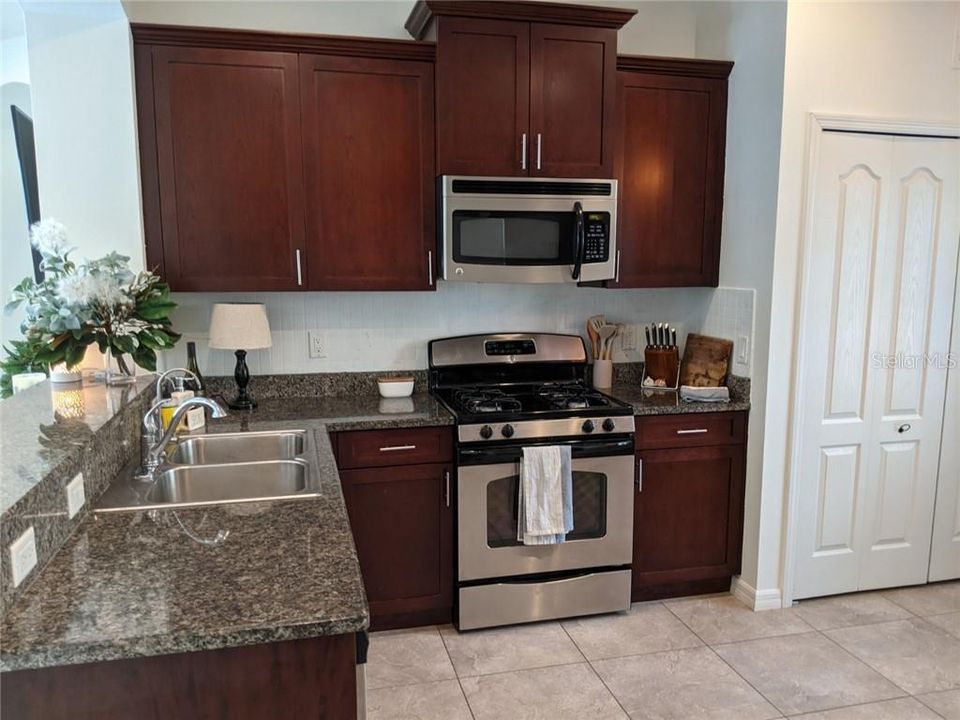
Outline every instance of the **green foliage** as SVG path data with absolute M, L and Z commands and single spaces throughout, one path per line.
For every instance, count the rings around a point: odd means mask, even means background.
M 131 273 L 128 257 L 112 252 L 97 260 L 76 264 L 70 258 L 64 228 L 57 221 L 47 220 L 34 226 L 32 236 L 42 256 L 43 281 L 39 283 L 28 277 L 13 288 L 11 301 L 5 307 L 6 313 L 23 306 L 27 320 L 20 326 L 25 340 L 15 342 L 6 350 L 8 358 L 0 364 L 9 386 L 8 364 L 12 369 L 28 365 L 47 371 L 49 366 L 65 363 L 69 369 L 80 363 L 88 346 L 95 343 L 101 351 L 130 355 L 136 364 L 150 371 L 156 371 L 157 351 L 173 348 L 181 336 L 172 329 L 169 315 L 177 306 L 170 298 L 170 288 L 151 272 Z

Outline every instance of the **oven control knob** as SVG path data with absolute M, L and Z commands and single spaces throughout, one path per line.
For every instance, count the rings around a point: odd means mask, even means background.
M 592 433 L 595 428 L 594 423 L 590 420 L 586 420 L 582 426 L 582 431 L 585 433 Z
M 507 424 L 502 427 L 501 432 L 504 437 L 508 438 L 512 437 L 514 433 L 514 429 L 512 425 Z
M 604 420 L 602 426 L 603 430 L 609 432 L 614 430 L 616 425 L 614 420 L 612 418 L 608 418 Z
M 493 432 L 492 428 L 488 424 L 481 427 L 479 432 L 480 436 L 484 439 L 488 439 L 492 436 Z

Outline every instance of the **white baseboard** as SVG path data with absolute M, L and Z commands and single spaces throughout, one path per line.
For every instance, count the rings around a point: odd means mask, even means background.
M 744 604 L 755 611 L 778 609 L 782 608 L 782 596 L 779 589 L 758 590 L 745 581 L 741 576 L 734 576 L 731 587 L 731 593 Z

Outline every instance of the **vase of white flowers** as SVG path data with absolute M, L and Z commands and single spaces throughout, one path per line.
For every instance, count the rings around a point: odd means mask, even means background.
M 26 319 L 21 327 L 25 340 L 33 350 L 35 362 L 50 366 L 65 365 L 68 370 L 78 365 L 89 345 L 96 344 L 108 360 L 107 382 L 132 382 L 136 365 L 155 372 L 157 350 L 172 348 L 180 336 L 171 329 L 169 314 L 176 306 L 170 299 L 168 286 L 151 272 L 132 273 L 128 257 L 112 252 L 97 260 L 76 263 L 69 257 L 73 249 L 68 246 L 64 227 L 55 220 L 45 220 L 32 226 L 31 237 L 42 258 L 43 280 L 39 283 L 27 277 L 14 288 L 8 310 L 21 306 L 25 309 Z

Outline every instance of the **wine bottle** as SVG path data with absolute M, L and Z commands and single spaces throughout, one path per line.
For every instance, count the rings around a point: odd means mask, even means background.
M 204 395 L 204 381 L 197 362 L 196 353 L 196 346 L 195 342 L 187 342 L 187 353 L 188 357 L 187 368 L 196 376 L 197 380 L 187 379 L 187 388 L 194 391 L 195 395 Z

